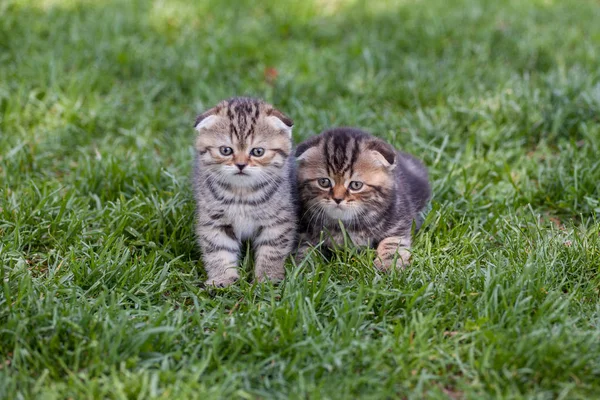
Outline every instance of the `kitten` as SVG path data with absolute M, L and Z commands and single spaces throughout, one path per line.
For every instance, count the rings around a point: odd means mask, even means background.
M 322 230 L 325 247 L 343 244 L 344 235 L 340 225 L 341 220 L 346 232 L 355 245 L 373 247 L 377 249 L 376 267 L 381 270 L 390 269 L 397 254 L 397 266 L 410 263 L 411 229 L 414 220 L 418 229 L 422 223 L 420 215 L 431 195 L 427 171 L 423 164 L 413 156 L 395 150 L 391 145 L 360 130 L 351 128 L 335 128 L 309 139 L 297 147 L 296 156 L 299 161 L 298 182 L 301 204 L 301 243 L 296 259 L 302 259 L 310 246 L 320 242 Z
M 197 208 L 197 238 L 202 251 L 203 263 L 208 276 L 206 284 L 224 287 L 234 283 L 239 277 L 237 266 L 243 240 L 252 239 L 255 257 L 255 276 L 257 281 L 271 280 L 280 282 L 284 277 L 284 261 L 296 245 L 297 223 L 297 213 L 295 189 L 295 161 L 292 152 L 292 121 L 271 105 L 260 100 L 248 98 L 232 98 L 201 114 L 195 122 L 195 128 L 198 133 L 195 145 L 196 154 L 194 177 L 194 185 Z

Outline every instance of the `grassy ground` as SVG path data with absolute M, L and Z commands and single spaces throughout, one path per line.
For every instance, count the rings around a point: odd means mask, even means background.
M 600 4 L 596 1 L 356 1 L 255 2 L 251 1 L 151 1 L 2 0 L 0 8 L 0 398 L 42 398 L 368 398 L 600 398 L 600 23 Z M 289 264 L 287 281 L 280 286 L 242 284 L 210 293 L 199 287 L 204 277 L 193 235 L 193 207 L 190 185 L 194 116 L 223 98 L 241 94 L 260 95 L 294 118 L 297 141 L 332 125 L 352 125 L 365 128 L 426 160 L 436 193 L 424 229 L 417 236 L 412 267 L 402 273 L 380 276 L 370 266 L 371 253 L 342 250 L 330 262 L 316 257 L 297 267 Z

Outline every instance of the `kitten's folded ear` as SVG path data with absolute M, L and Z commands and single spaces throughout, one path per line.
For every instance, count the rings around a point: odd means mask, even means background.
M 216 114 L 219 112 L 220 108 L 219 106 L 216 106 L 199 115 L 196 119 L 194 126 L 195 130 L 199 132 L 203 129 L 206 129 L 213 125 L 217 118 Z
M 295 157 L 300 161 L 306 159 L 311 152 L 309 151 L 319 145 L 321 138 L 320 136 L 313 136 L 300 144 L 297 148 L 295 153 Z
M 284 131 L 291 137 L 292 131 L 293 123 L 292 119 L 291 119 L 276 109 L 272 109 L 267 112 L 268 116 L 267 119 L 272 126 L 277 129 Z
M 396 150 L 389 144 L 379 139 L 373 139 L 367 144 L 367 148 L 381 165 L 391 170 L 395 168 L 396 164 Z

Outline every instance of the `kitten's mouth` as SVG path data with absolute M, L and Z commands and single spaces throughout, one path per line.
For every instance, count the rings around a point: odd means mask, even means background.
M 241 171 L 234 174 L 234 175 L 238 176 L 243 175 L 243 176 L 247 176 L 247 174 Z

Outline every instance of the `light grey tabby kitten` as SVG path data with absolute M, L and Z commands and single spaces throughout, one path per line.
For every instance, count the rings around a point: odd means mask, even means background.
M 268 104 L 258 99 L 244 98 L 232 98 L 221 103 L 197 117 L 195 128 L 197 132 L 194 184 L 197 207 L 197 224 L 196 231 L 205 269 L 208 276 L 206 284 L 223 287 L 233 284 L 239 277 L 237 267 L 243 240 L 252 239 L 255 258 L 255 276 L 257 281 L 271 280 L 280 281 L 285 277 L 284 262 L 296 244 L 297 225 L 295 161 L 292 151 L 292 120 Z

